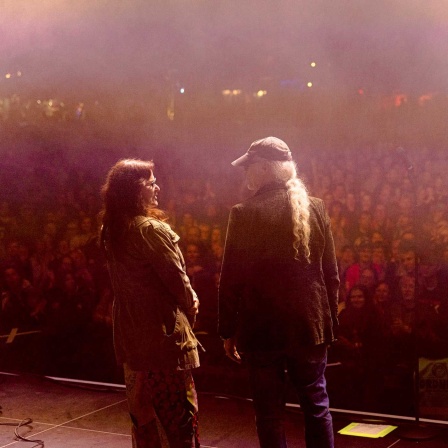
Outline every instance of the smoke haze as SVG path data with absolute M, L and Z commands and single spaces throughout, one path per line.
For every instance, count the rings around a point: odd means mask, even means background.
M 182 83 L 232 85 L 272 77 L 284 79 L 307 77 L 310 61 L 317 61 L 319 83 L 330 88 L 367 88 L 390 91 L 404 89 L 420 92 L 446 89 L 448 75 L 448 4 L 442 0 L 393 0 L 366 1 L 362 0 L 266 1 L 168 0 L 161 1 L 133 0 L 125 2 L 116 0 L 75 1 L 61 0 L 8 0 L 0 2 L 0 54 L 1 86 L 4 82 L 4 73 L 20 70 L 27 85 L 42 84 L 49 85 L 79 83 L 93 87 L 119 85 L 124 89 L 144 84 L 152 79 L 161 80 L 173 75 Z

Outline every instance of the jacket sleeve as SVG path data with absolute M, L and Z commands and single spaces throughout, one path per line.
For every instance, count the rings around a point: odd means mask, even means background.
M 142 228 L 142 233 L 143 249 L 148 256 L 148 260 L 157 274 L 173 297 L 175 297 L 177 305 L 185 312 L 193 306 L 193 300 L 198 297 L 191 286 L 190 281 L 186 273 L 183 256 L 177 244 L 178 236 L 173 232 L 168 230 L 162 225 L 149 225 Z
M 337 335 L 338 323 L 338 309 L 339 287 L 340 283 L 337 262 L 335 252 L 334 242 L 331 230 L 330 219 L 325 209 L 324 203 L 321 201 L 325 225 L 325 245 L 322 257 L 322 266 L 329 304 L 333 325 L 333 329 L 336 338 Z
M 219 285 L 219 295 L 218 300 L 219 306 L 218 333 L 221 338 L 226 339 L 235 336 L 238 323 L 238 316 L 242 284 L 241 277 L 242 279 L 243 264 L 241 254 L 238 254 L 242 247 L 239 243 L 240 237 L 238 214 L 238 209 L 235 205 L 231 210 L 228 224 Z

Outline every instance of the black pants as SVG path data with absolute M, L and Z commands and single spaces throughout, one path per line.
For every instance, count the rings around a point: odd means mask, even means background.
M 287 448 L 284 426 L 285 399 L 286 389 L 286 369 L 289 377 L 297 392 L 300 405 L 304 415 L 305 423 L 306 448 L 334 448 L 334 440 L 332 418 L 329 409 L 329 401 L 326 389 L 325 371 L 327 356 L 327 349 L 325 345 L 319 345 L 288 352 L 267 352 L 247 353 L 256 417 L 257 431 L 261 448 Z

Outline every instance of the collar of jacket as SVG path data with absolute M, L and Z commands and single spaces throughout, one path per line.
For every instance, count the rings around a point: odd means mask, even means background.
M 275 182 L 271 182 L 264 185 L 256 192 L 254 196 L 273 190 L 280 189 L 287 190 L 287 187 L 285 183 L 281 181 L 273 181 Z

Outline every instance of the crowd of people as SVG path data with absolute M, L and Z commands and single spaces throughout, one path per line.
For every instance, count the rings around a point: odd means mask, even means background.
M 445 174 L 448 168 L 448 152 L 438 147 L 413 147 L 409 154 L 393 151 L 387 145 L 371 144 L 360 148 L 329 149 L 290 147 L 311 195 L 323 198 L 331 220 L 341 281 L 338 342 L 331 348 L 330 358 L 342 363 L 344 383 L 356 393 L 345 395 L 373 407 L 381 406 L 380 396 L 389 390 L 403 390 L 409 397 L 415 355 L 433 358 L 446 358 L 448 343 L 448 187 Z M 32 368 L 43 373 L 113 379 L 117 374 L 112 352 L 111 321 L 112 292 L 104 257 L 97 243 L 100 186 L 105 172 L 117 159 L 115 153 L 107 155 L 97 166 L 71 166 L 60 153 L 52 156 L 62 158 L 52 167 L 40 165 L 24 167 L 10 156 L 0 173 L 2 188 L 0 195 L 0 273 L 1 299 L 0 330 L 3 341 L 4 363 L 15 353 L 13 346 L 21 346 L 29 355 L 10 361 L 13 367 L 38 357 Z M 201 303 L 195 332 L 206 334 L 222 349 L 217 333 L 217 291 L 229 208 L 244 196 L 241 174 L 226 168 L 231 163 L 224 153 L 213 153 L 213 163 L 205 159 L 201 171 L 173 149 L 168 153 L 178 165 L 158 153 L 154 156 L 160 188 L 160 207 L 168 214 L 172 228 L 180 235 L 180 246 L 184 254 L 188 275 Z M 37 349 L 31 353 L 27 342 L 33 336 Z

